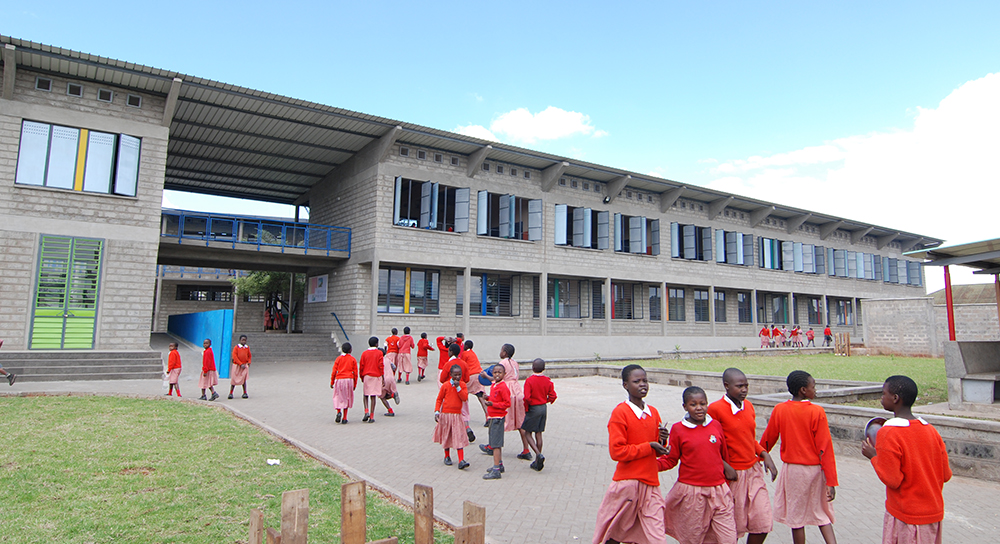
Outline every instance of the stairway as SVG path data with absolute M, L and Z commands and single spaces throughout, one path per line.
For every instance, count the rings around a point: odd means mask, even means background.
M 161 379 L 163 370 L 161 354 L 155 351 L 66 351 L 10 351 L 0 352 L 0 362 L 6 371 L 16 373 L 18 382 L 131 379 Z
M 329 334 L 275 333 L 265 333 L 261 332 L 247 333 L 242 332 L 232 335 L 235 343 L 241 334 L 246 334 L 254 362 L 317 361 L 328 361 L 332 363 L 339 353 L 337 345 Z

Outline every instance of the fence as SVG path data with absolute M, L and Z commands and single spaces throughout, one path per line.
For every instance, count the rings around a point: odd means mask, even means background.
M 283 492 L 281 509 L 280 528 L 268 528 L 264 526 L 263 513 L 257 509 L 251 510 L 249 528 L 249 544 L 307 544 L 308 518 L 308 489 Z M 364 480 L 341 485 L 341 544 L 398 544 L 398 537 L 393 537 L 376 541 L 367 541 L 366 495 L 367 487 Z M 417 483 L 414 487 L 414 544 L 434 544 L 433 488 Z M 466 500 L 463 506 L 463 526 L 455 528 L 454 544 L 485 544 L 485 508 Z

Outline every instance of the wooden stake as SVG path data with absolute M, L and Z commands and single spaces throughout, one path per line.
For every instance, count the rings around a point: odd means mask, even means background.
M 287 491 L 282 494 L 281 525 L 281 539 L 284 544 L 307 544 L 308 520 L 308 498 L 309 492 L 307 488 L 298 490 Z
M 266 544 L 281 544 L 281 535 L 276 529 L 272 528 L 266 528 Z
M 248 544 L 263 544 L 264 528 L 263 513 L 258 509 L 252 509 L 250 513 L 249 528 L 249 533 Z
M 484 528 L 483 524 L 476 524 L 474 525 L 467 525 L 456 529 L 455 533 L 454 544 L 484 544 L 485 539 Z
M 434 544 L 433 489 L 429 486 L 418 484 L 414 484 L 414 525 L 415 529 L 414 544 Z
M 467 526 L 479 524 L 483 526 L 485 531 L 486 512 L 486 508 L 470 501 L 464 501 L 463 506 L 463 525 Z
M 341 544 L 365 544 L 366 540 L 366 485 L 364 481 L 360 481 L 342 485 L 341 500 L 342 507 L 341 518 Z
M 398 544 L 398 538 L 396 537 L 390 537 L 392 538 L 383 539 L 376 541 L 372 541 L 366 544 Z

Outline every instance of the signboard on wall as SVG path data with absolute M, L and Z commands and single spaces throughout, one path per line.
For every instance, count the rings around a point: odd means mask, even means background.
M 327 302 L 328 275 L 323 275 L 315 276 L 309 278 L 307 301 L 308 303 L 321 302 Z

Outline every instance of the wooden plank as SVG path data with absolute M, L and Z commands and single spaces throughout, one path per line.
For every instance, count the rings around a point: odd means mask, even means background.
M 266 528 L 266 544 L 281 544 L 281 536 L 278 530 L 271 528 Z
M 341 544 L 365 544 L 366 540 L 366 485 L 363 480 L 342 485 L 341 498 Z
M 249 533 L 248 544 L 263 544 L 264 530 L 264 526 L 263 513 L 258 509 L 252 509 L 250 513 L 249 528 Z
M 470 501 L 464 501 L 463 506 L 463 525 L 468 526 L 478 524 L 483 525 L 485 531 L 486 512 L 486 508 Z
M 308 520 L 308 503 L 309 489 L 304 489 L 285 491 L 282 495 L 281 518 L 281 539 L 284 544 L 307 544 Z
M 376 541 L 372 541 L 366 544 L 398 544 L 398 538 L 396 537 L 390 537 L 392 538 L 383 539 Z
M 432 487 L 415 483 L 414 488 L 414 523 L 415 529 L 414 544 L 434 544 L 434 534 L 433 491 Z
M 474 525 L 468 525 L 457 528 L 455 532 L 454 544 L 484 544 L 485 539 L 484 526 L 481 524 L 476 524 Z

